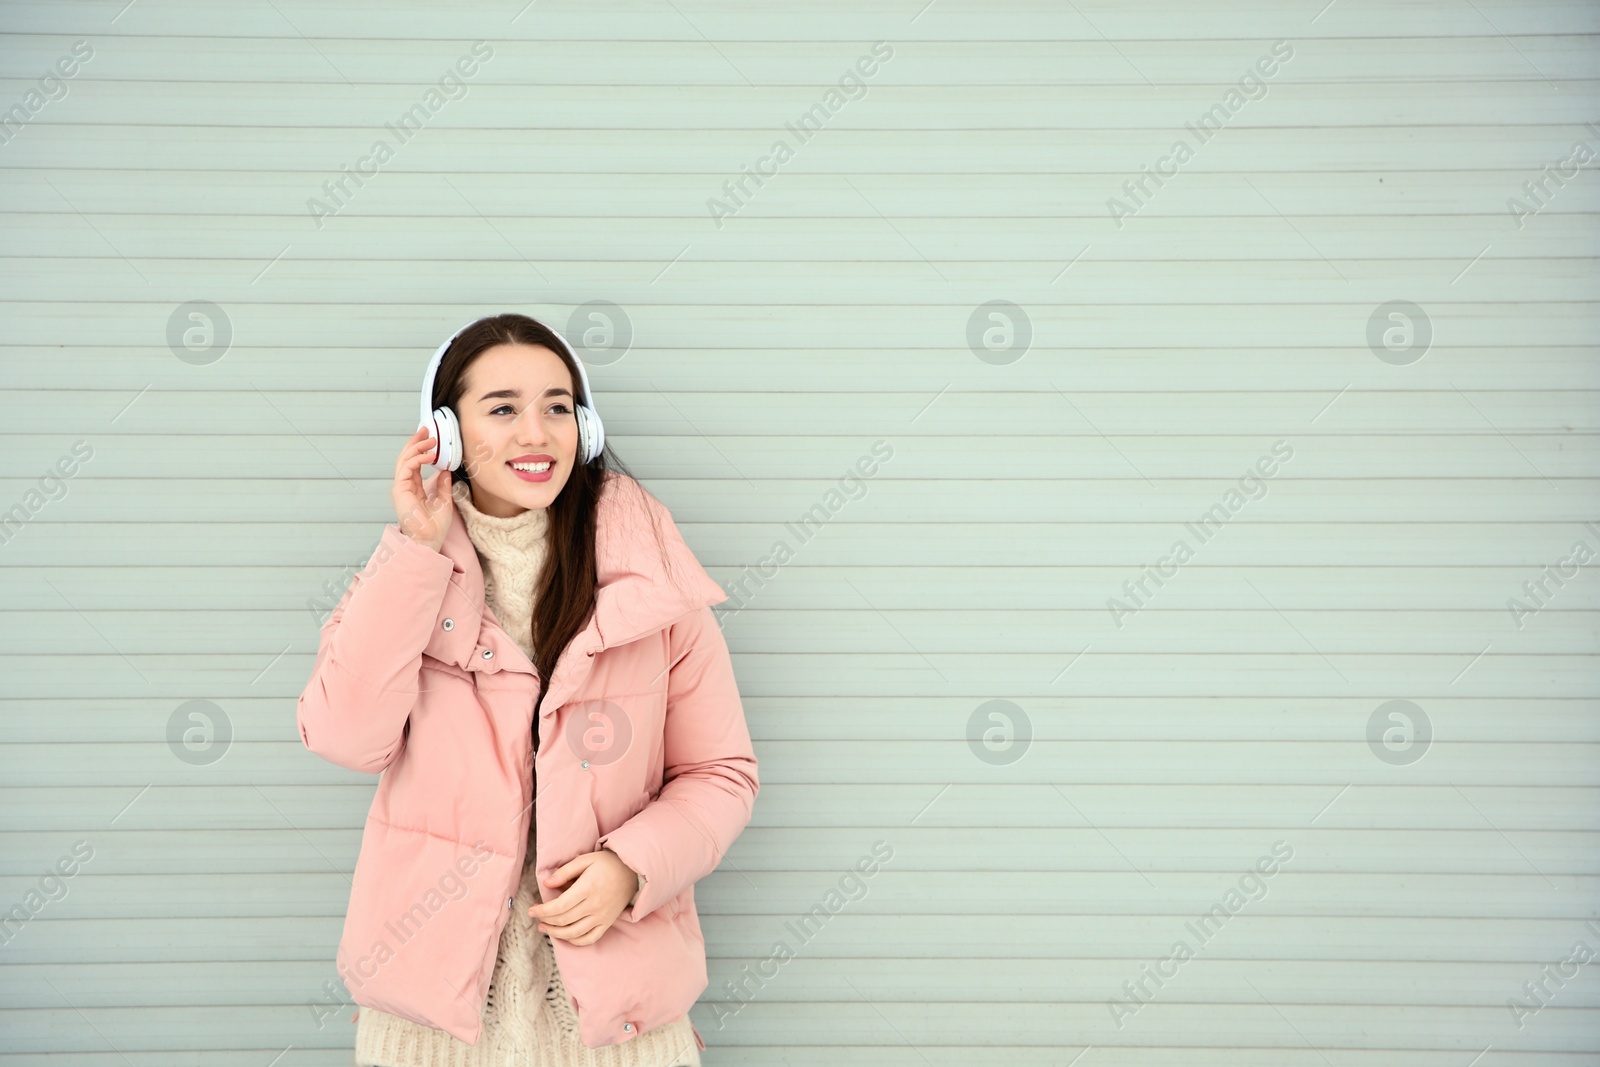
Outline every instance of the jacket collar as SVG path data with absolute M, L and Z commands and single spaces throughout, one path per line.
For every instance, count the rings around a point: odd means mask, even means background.
M 596 557 L 598 586 L 594 611 L 584 628 L 575 635 L 562 659 L 579 649 L 581 655 L 624 644 L 658 631 L 686 613 L 727 600 L 729 594 L 703 569 L 677 528 L 667 508 L 634 479 L 613 470 L 607 476 L 596 510 Z M 481 631 L 485 606 L 483 565 L 459 515 L 453 518 L 440 550 L 454 563 L 455 581 L 469 602 L 479 607 L 478 626 Z M 423 488 L 431 495 L 438 476 L 437 471 Z

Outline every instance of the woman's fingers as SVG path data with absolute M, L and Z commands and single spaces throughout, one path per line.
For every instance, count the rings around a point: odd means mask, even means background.
M 553 900 L 543 902 L 540 906 L 545 909 L 543 921 L 559 926 L 568 924 L 589 907 L 588 895 L 568 891 L 571 883 L 567 883 Z
M 403 478 L 412 479 L 414 485 L 421 487 L 420 473 L 422 466 L 430 462 L 436 453 L 438 443 L 436 439 L 429 437 L 424 437 L 418 440 L 412 440 L 402 452 L 397 463 L 397 480 Z M 426 431 L 419 429 L 418 434 Z
M 410 443 L 404 455 L 408 462 L 417 462 L 419 469 L 421 464 L 419 458 L 431 455 L 437 448 L 437 440 L 426 434 L 426 428 L 422 428 L 417 431 L 421 438 L 414 437 Z
M 595 931 L 600 924 L 597 918 L 590 916 L 584 916 L 565 926 L 556 926 L 547 921 L 540 924 L 540 929 L 544 932 L 570 940 L 578 940 Z
M 396 482 L 404 480 L 411 474 L 419 472 L 421 464 L 417 462 L 419 455 L 436 445 L 433 439 L 425 436 L 426 427 L 418 427 L 397 458 L 396 469 Z
M 426 541 L 434 540 L 439 530 L 441 518 L 446 514 L 450 502 L 441 499 L 448 486 L 448 479 L 437 479 L 431 493 L 424 487 L 420 469 L 436 456 L 438 441 L 429 435 L 427 426 L 418 426 L 397 458 L 392 498 L 403 530 Z

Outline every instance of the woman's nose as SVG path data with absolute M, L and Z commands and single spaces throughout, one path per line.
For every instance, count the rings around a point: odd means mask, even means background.
M 522 413 L 518 421 L 518 435 L 519 441 L 534 445 L 544 444 L 548 437 L 545 425 L 535 409 L 529 408 Z

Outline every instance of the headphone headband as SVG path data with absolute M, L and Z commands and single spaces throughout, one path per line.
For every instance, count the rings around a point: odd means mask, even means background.
M 440 441 L 437 465 L 453 470 L 459 467 L 462 459 L 459 426 L 455 413 L 447 406 L 436 409 L 431 407 L 437 373 L 444 355 L 459 336 L 485 317 L 479 316 L 461 327 L 436 349 L 429 361 L 422 390 L 419 428 L 429 427 L 429 435 Z M 586 463 L 597 457 L 603 448 L 604 437 L 602 425 L 593 405 L 593 396 L 584 364 L 569 342 L 553 327 L 534 319 L 555 338 L 577 369 L 583 399 L 574 398 L 574 407 L 580 433 L 578 458 L 580 463 Z

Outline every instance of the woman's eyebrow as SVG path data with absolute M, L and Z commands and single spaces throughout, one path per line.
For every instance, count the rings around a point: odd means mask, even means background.
M 479 401 L 495 398 L 513 398 L 520 399 L 522 395 L 521 389 L 501 389 L 488 392 L 479 397 Z M 567 388 L 554 386 L 545 390 L 543 396 L 565 395 L 571 397 L 571 392 Z

